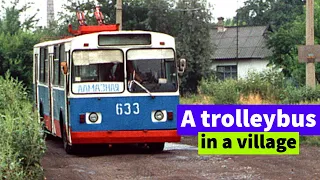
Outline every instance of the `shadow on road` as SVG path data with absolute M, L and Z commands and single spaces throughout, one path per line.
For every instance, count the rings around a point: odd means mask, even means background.
M 148 154 L 152 155 L 153 154 L 169 154 L 172 152 L 168 151 L 164 151 L 157 153 L 150 153 L 147 148 L 140 145 L 132 144 L 112 144 L 111 148 L 108 144 L 92 144 L 88 145 L 76 145 L 75 148 L 75 152 L 72 154 L 81 157 L 91 157 L 98 156 L 113 155 L 133 154 L 137 155 L 140 154 L 144 155 Z M 66 153 L 64 150 L 62 140 L 61 138 L 56 137 L 49 135 L 47 135 L 46 140 L 46 145 L 50 144 L 50 148 L 54 148 L 60 150 L 64 153 Z

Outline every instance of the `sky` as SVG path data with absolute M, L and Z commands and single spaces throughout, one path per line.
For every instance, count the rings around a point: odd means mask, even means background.
M 231 18 L 235 16 L 236 14 L 235 10 L 243 6 L 245 0 L 207 0 L 208 2 L 209 3 L 213 5 L 213 10 L 212 12 L 215 22 L 218 17 Z M 46 0 L 20 0 L 21 3 L 33 2 L 36 4 L 32 5 L 32 8 L 23 16 L 28 16 L 28 15 L 36 13 L 38 9 L 38 14 L 37 18 L 41 19 L 40 20 L 38 26 L 46 26 L 46 20 L 47 18 L 46 13 L 47 11 Z M 57 17 L 57 13 L 62 11 L 63 4 L 67 2 L 67 0 L 55 0 L 54 3 L 55 12 L 55 16 Z M 82 0 L 77 0 L 80 1 L 81 2 Z
M 236 16 L 236 10 L 244 5 L 244 2 L 247 0 L 208 0 L 209 3 L 213 5 L 213 13 L 212 11 L 213 16 L 215 19 L 215 21 L 218 17 L 231 18 L 235 16 Z

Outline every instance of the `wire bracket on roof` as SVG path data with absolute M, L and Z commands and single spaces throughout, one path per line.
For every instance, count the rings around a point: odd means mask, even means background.
M 108 31 L 119 31 L 119 24 L 105 24 L 104 21 L 104 17 L 101 11 L 100 10 L 100 6 L 96 6 L 96 8 L 94 14 L 97 21 L 98 25 L 90 25 L 90 26 L 86 24 L 86 21 L 84 13 L 78 9 L 77 8 L 77 13 L 76 13 L 79 24 L 79 28 L 77 29 L 73 29 L 71 24 L 69 24 L 68 28 L 68 32 L 69 32 L 74 35 L 80 35 L 93 33 L 97 32 Z

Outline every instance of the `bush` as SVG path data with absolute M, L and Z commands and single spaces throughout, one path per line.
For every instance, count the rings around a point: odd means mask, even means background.
M 318 85 L 317 84 L 316 88 L 302 87 L 296 87 L 288 86 L 283 92 L 281 96 L 281 103 L 284 104 L 296 104 L 312 102 L 318 102 L 320 99 L 320 86 Z
M 32 104 L 29 102 L 26 90 L 21 83 L 10 77 L 7 73 L 6 78 L 0 77 L 0 149 L 1 147 L 0 156 L 0 176 L 4 179 L 43 179 L 43 171 L 40 162 L 41 158 L 45 151 L 45 143 L 43 137 L 43 133 L 37 119 L 37 115 L 32 110 Z
M 237 104 L 242 103 L 242 99 L 246 100 L 246 98 L 259 97 L 259 102 L 265 102 L 277 104 L 277 103 L 284 104 L 290 104 L 309 103 L 311 102 L 316 103 L 320 102 L 320 84 L 315 89 L 304 87 L 297 87 L 289 80 L 285 79 L 281 72 L 273 71 L 266 71 L 259 73 L 249 72 L 247 79 L 241 79 L 237 81 L 232 79 L 221 81 L 214 77 L 214 76 L 207 79 L 203 79 L 200 83 L 198 88 L 200 94 L 205 95 L 211 97 L 214 104 Z
M 211 78 L 207 80 L 203 80 L 200 82 L 199 91 L 200 92 L 207 95 L 211 96 L 214 104 L 238 104 L 239 102 L 240 95 L 239 94 L 238 83 L 237 81 L 232 79 L 228 79 L 224 81 L 221 81 Z
M 273 71 L 264 71 L 266 72 L 258 73 L 250 72 L 247 78 L 238 80 L 229 79 L 222 81 L 218 80 L 215 76 L 207 79 L 203 79 L 200 83 L 199 88 L 199 92 L 213 97 L 213 103 L 218 104 L 238 104 L 240 101 L 240 95 L 242 99 L 243 98 L 253 95 L 258 95 L 264 100 L 272 101 L 276 100 L 280 100 L 281 93 L 282 93 L 286 84 L 285 83 L 284 78 L 281 72 Z
M 247 78 L 239 80 L 239 88 L 242 95 L 247 96 L 254 94 L 256 94 L 260 95 L 263 100 L 279 100 L 280 96 L 283 91 L 285 86 L 286 86 L 283 74 L 281 72 L 270 70 L 262 72 L 259 73 L 251 72 L 250 71 Z

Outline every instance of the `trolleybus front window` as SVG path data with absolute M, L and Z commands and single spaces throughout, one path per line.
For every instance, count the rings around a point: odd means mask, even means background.
M 174 51 L 171 49 L 137 49 L 128 51 L 127 70 L 129 84 L 128 89 L 130 92 L 137 93 L 146 92 L 147 89 L 150 92 L 176 92 L 178 87 L 177 80 L 176 64 L 174 57 Z M 135 78 L 134 80 L 140 84 L 129 82 Z
M 123 92 L 124 82 L 123 54 L 121 50 L 79 50 L 73 52 L 73 71 L 72 75 L 73 89 L 72 89 L 74 93 L 110 93 Z

